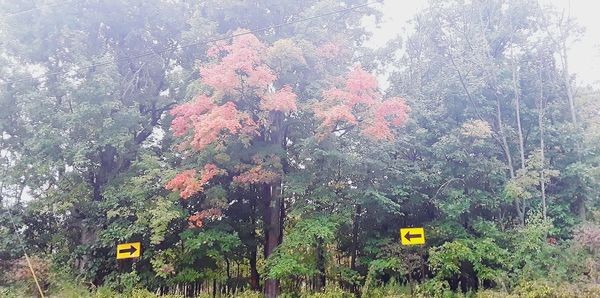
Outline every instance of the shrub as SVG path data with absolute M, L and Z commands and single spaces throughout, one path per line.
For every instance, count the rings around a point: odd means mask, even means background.
M 25 257 L 10 262 L 7 277 L 9 283 L 25 286 L 29 295 L 35 295 L 38 291 L 38 290 Z M 32 266 L 42 290 L 46 290 L 49 284 L 50 270 L 50 262 L 44 259 L 35 256 L 29 258 Z
M 572 297 L 593 298 L 600 297 L 600 286 L 592 284 L 569 284 L 563 283 L 555 284 L 551 284 L 543 280 L 539 280 L 535 281 L 528 281 L 520 283 L 516 288 L 514 294 L 519 297 L 528 298 L 568 298 Z
M 91 297 L 91 293 L 88 289 L 81 285 L 70 282 L 63 282 L 53 288 L 52 293 L 56 293 L 62 298 L 78 298 Z M 114 297 L 113 295 L 109 297 Z
M 99 287 L 95 292 L 93 296 L 93 298 L 110 298 L 118 296 L 118 293 L 114 291 L 114 290 L 107 286 L 101 286 L 103 287 Z
M 131 272 L 123 273 L 113 272 L 106 277 L 104 284 L 115 290 L 119 292 L 131 292 L 139 286 L 140 278 L 135 270 Z
M 500 291 L 490 290 L 485 290 L 478 292 L 473 296 L 476 298 L 516 298 L 516 296 L 508 294 L 508 293 Z
M 92 297 L 95 298 L 183 298 L 183 296 L 175 295 L 162 295 L 160 296 L 153 293 L 146 289 L 133 289 L 125 293 L 119 293 L 115 291 L 108 287 L 99 287 L 96 291 Z M 60 297 L 63 298 L 62 294 Z
M 58 295 L 62 298 L 77 298 L 90 297 L 92 294 L 89 288 L 82 283 L 75 277 L 74 277 L 72 272 L 63 268 L 59 268 L 53 267 L 49 275 L 49 279 L 48 292 L 51 297 L 54 293 Z
M 436 279 L 432 279 L 417 285 L 416 284 L 414 292 L 414 297 L 449 297 L 452 293 L 450 289 L 449 285 L 447 281 L 443 281 Z
M 25 289 L 16 287 L 0 287 L 0 297 L 5 298 L 14 298 L 27 297 L 27 295 Z
M 241 293 L 234 295 L 233 298 L 261 298 L 263 297 L 262 293 L 249 290 L 248 290 Z
M 412 292 L 411 294 L 411 289 L 407 286 L 402 285 L 394 280 L 393 280 L 380 287 L 371 288 L 368 293 L 363 293 L 363 297 L 384 298 L 404 298 L 413 297 Z
M 459 239 L 430 249 L 429 264 L 432 271 L 436 274 L 434 279 L 441 281 L 449 281 L 459 276 L 469 275 L 476 284 L 464 285 L 468 288 L 471 289 L 484 284 L 484 282 L 500 283 L 507 274 L 507 269 L 508 251 L 497 244 L 494 239 L 488 238 L 482 239 Z M 464 271 L 464 264 L 469 264 L 472 272 Z M 456 289 L 456 283 L 452 289 Z
M 595 298 L 600 297 L 600 285 L 596 284 L 588 284 L 583 286 L 579 286 L 575 285 L 580 291 L 580 297 L 587 298 Z
M 346 292 L 343 290 L 336 287 L 329 287 L 322 293 L 313 293 L 300 296 L 303 298 L 350 298 L 354 296 L 350 293 Z

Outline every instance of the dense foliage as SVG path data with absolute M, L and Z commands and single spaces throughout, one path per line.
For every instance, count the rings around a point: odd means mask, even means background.
M 44 291 L 68 297 L 152 297 L 159 295 L 258 297 L 440 297 L 471 293 L 480 297 L 594 297 L 600 293 L 600 91 L 579 85 L 568 69 L 567 48 L 581 31 L 574 21 L 533 0 L 433 1 L 413 18 L 414 32 L 373 51 L 363 45 L 370 35 L 361 21 L 366 17 L 380 18 L 381 13 L 362 0 L 258 1 L 161 1 L 86 0 L 47 4 L 43 1 L 0 1 L 5 16 L 0 21 L 0 203 L 0 296 L 32 296 L 36 292 L 25 251 Z M 425 227 L 425 246 L 401 246 L 399 228 Z M 133 260 L 115 261 L 116 243 L 142 242 L 142 257 Z M 385 89 L 378 82 L 385 76 L 390 84 Z

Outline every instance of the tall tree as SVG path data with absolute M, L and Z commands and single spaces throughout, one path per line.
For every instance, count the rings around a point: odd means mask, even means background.
M 284 73 L 281 68 L 275 69 L 269 66 L 269 60 L 276 59 L 280 63 L 289 64 L 288 73 L 296 67 L 308 67 L 302 49 L 289 40 L 278 41 L 268 48 L 253 35 L 240 33 L 229 43 L 218 43 L 207 51 L 217 62 L 200 68 L 201 83 L 210 89 L 198 96 L 194 101 L 174 108 L 173 132 L 175 136 L 185 137 L 179 148 L 185 152 L 201 152 L 203 166 L 199 174 L 193 169 L 180 173 L 166 187 L 179 192 L 184 199 L 204 190 L 204 185 L 221 176 L 229 176 L 225 183 L 233 183 L 231 187 L 254 186 L 263 209 L 264 238 L 264 257 L 270 257 L 282 240 L 284 212 L 283 199 L 283 183 L 292 161 L 288 157 L 287 146 L 302 143 L 302 137 L 322 139 L 332 133 L 355 128 L 375 139 L 392 138 L 390 126 L 402 124 L 406 116 L 407 108 L 402 100 L 394 98 L 384 101 L 376 91 L 377 83 L 375 79 L 359 67 L 349 72 L 343 89 L 333 88 L 323 93 L 323 99 L 312 104 L 303 98 L 304 110 L 298 110 L 297 96 L 291 86 L 281 84 L 286 78 L 278 80 Z M 314 113 L 314 119 L 320 123 L 312 135 L 304 136 L 290 133 L 295 129 L 293 121 L 311 121 L 308 113 Z M 265 294 L 269 297 L 277 296 L 278 282 L 268 277 L 265 282 Z M 201 222 L 208 214 L 221 213 L 220 208 L 211 208 L 200 211 L 194 221 Z M 294 83 L 299 90 L 310 82 L 296 79 Z
M 73 233 L 73 246 L 81 253 L 75 258 L 81 272 L 101 282 L 103 275 L 94 271 L 98 264 L 91 264 L 90 256 L 102 250 L 105 254 L 108 250 L 97 243 L 102 224 L 108 224 L 105 212 L 102 208 L 104 192 L 116 177 L 128 171 L 161 124 L 161 118 L 181 97 L 182 86 L 186 82 L 185 71 L 177 70 L 194 60 L 192 51 L 163 51 L 184 42 L 186 34 L 206 36 L 211 28 L 187 27 L 196 7 L 185 3 L 113 1 L 105 2 L 86 1 L 71 5 L 67 2 L 50 6 L 39 3 L 3 2 L 4 11 L 26 11 L 2 19 L 3 54 L 9 61 L 4 67 L 10 75 L 2 77 L 2 98 L 11 113 L 7 118 L 10 122 L 2 126 L 2 135 L 12 141 L 3 144 L 16 143 L 20 148 L 2 146 L 14 154 L 11 172 L 27 169 L 19 174 L 33 198 L 51 201 L 51 194 L 58 194 L 69 207 L 60 209 L 66 216 L 57 215 Z M 149 19 L 149 12 L 162 12 Z

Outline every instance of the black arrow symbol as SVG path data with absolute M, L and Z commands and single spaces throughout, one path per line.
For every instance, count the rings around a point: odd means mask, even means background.
M 421 238 L 422 236 L 422 234 L 410 234 L 410 231 L 408 231 L 405 235 L 404 237 L 410 242 L 412 238 Z
M 119 251 L 120 255 L 122 253 L 130 253 L 128 254 L 132 255 L 138 250 L 132 245 L 130 245 L 130 247 L 126 249 L 120 249 Z

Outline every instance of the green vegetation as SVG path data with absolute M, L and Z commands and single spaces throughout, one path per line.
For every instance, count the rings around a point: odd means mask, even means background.
M 27 250 L 41 287 L 47 297 L 341 297 L 600 297 L 600 90 L 578 85 L 568 68 L 566 49 L 581 31 L 574 21 L 533 0 L 433 1 L 414 18 L 415 31 L 375 50 L 364 47 L 369 35 L 361 20 L 382 14 L 365 0 L 208 1 L 84 0 L 45 5 L 46 1 L 0 1 L 0 165 L 0 297 L 29 297 L 39 295 L 20 244 Z M 399 230 L 405 227 L 424 227 L 426 245 L 402 246 Z M 116 244 L 141 241 L 142 253 L 138 259 L 116 260 Z M 388 75 L 389 87 L 380 88 L 375 73 Z

